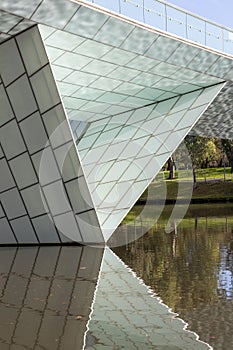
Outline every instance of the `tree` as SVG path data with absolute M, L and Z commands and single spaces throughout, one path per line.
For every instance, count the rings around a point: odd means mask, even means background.
M 209 163 L 214 160 L 216 159 L 217 153 L 217 148 L 215 144 L 215 139 L 213 138 L 209 138 L 197 136 L 190 136 L 188 135 L 185 139 L 185 144 L 189 152 L 192 161 L 193 167 L 193 171 L 194 183 L 196 183 L 196 169 L 199 168 L 203 168 L 208 167 Z
M 222 139 L 222 143 L 223 149 L 226 155 L 228 160 L 231 167 L 231 173 L 233 173 L 233 142 L 232 140 Z

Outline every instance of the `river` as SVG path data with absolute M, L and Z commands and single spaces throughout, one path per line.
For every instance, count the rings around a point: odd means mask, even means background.
M 119 247 L 114 249 L 118 256 L 150 287 L 173 311 L 178 313 L 181 318 L 189 324 L 188 328 L 198 334 L 202 340 L 212 345 L 214 349 L 219 350 L 233 349 L 233 334 L 232 329 L 233 317 L 233 204 L 204 204 L 200 205 L 191 205 L 185 217 L 172 233 L 166 233 L 164 229 L 171 209 L 168 205 L 163 214 L 154 227 L 146 234 L 137 240 L 125 246 Z

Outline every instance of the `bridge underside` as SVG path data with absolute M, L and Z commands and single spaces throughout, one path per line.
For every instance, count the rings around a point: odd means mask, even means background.
M 77 242 L 87 244 L 102 244 L 106 242 L 167 160 L 188 133 L 233 139 L 232 125 L 233 93 L 233 62 L 232 58 L 160 32 L 116 15 L 67 1 L 61 0 L 59 6 L 52 7 L 54 16 L 48 16 L 48 2 L 43 2 L 38 8 L 35 0 L 23 9 L 5 2 L 1 5 L 0 40 L 0 109 L 0 244 L 33 244 Z

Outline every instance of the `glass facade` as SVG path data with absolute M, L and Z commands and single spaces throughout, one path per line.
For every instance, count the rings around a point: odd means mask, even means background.
M 50 0 L 39 4 L 35 1 L 23 9 L 24 0 L 20 0 L 19 6 L 5 1 L 0 12 L 2 19 L 9 11 L 9 21 L 3 20 L 0 25 L 3 34 L 0 38 L 0 100 L 2 116 L 0 122 L 0 160 L 1 170 L 0 193 L 0 243 L 5 244 L 29 243 L 33 244 L 77 241 L 83 243 L 101 243 L 107 241 L 118 225 L 195 123 L 200 120 L 195 132 L 216 134 L 219 128 L 228 137 L 232 136 L 226 123 L 221 117 L 222 113 L 231 124 L 232 82 L 233 60 L 217 53 L 139 26 L 123 19 L 74 2 Z M 165 29 L 183 35 L 184 13 L 157 1 L 134 1 L 119 2 L 119 10 L 128 16 L 132 5 L 138 12 L 142 5 L 153 6 L 153 11 L 147 13 L 165 20 Z M 219 36 L 218 27 L 211 27 L 206 26 Z M 53 10 L 54 16 L 48 16 L 48 10 Z M 200 19 L 192 16 L 192 23 Z M 217 95 L 217 103 L 210 104 Z
M 0 98 L 3 116 L 1 119 L 0 140 L 1 147 L 0 160 L 1 169 L 0 194 L 1 209 L 0 214 L 0 244 L 25 244 L 66 243 L 71 241 L 101 243 L 103 238 L 82 169 L 62 103 L 56 87 L 42 41 L 37 27 L 34 27 L 0 45 L 0 72 L 2 79 L 0 86 Z M 93 229 L 83 237 L 80 226 L 86 223 L 95 222 Z M 11 60 L 6 62 L 6 53 L 11 54 Z M 79 125 L 83 132 L 84 123 L 80 122 Z M 89 218 L 82 218 L 87 210 Z M 31 60 L 35 55 L 38 60 Z M 31 40 L 36 37 L 36 41 Z M 80 133 L 76 136 L 80 137 Z
M 105 237 L 109 237 L 154 177 L 182 140 L 222 87 L 221 85 L 205 88 L 176 97 L 141 108 L 97 121 L 93 121 L 85 134 L 77 145 L 87 179 Z
M 113 6 L 111 1 L 103 0 L 86 0 L 86 1 L 114 11 L 136 20 L 152 26 L 156 28 L 179 36 L 214 49 L 233 55 L 233 30 L 225 28 L 226 27 L 217 24 L 185 11 L 170 4 L 164 3 L 164 1 L 154 0 L 116 0 L 114 6 Z

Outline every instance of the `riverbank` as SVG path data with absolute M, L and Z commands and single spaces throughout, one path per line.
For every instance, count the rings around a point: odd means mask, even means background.
M 193 191 L 191 195 L 191 183 L 187 181 L 167 180 L 165 183 L 167 192 L 165 204 L 172 204 L 177 201 L 181 203 L 189 202 L 194 203 L 206 203 L 229 202 L 233 202 L 233 181 L 231 180 L 225 181 L 221 180 L 203 181 L 195 183 L 197 184 L 193 187 Z M 148 190 L 145 191 L 136 204 L 145 204 L 146 201 L 152 204 L 159 201 L 163 201 L 163 197 L 160 198 L 159 193 L 163 193 L 164 183 L 157 181 L 152 183 L 150 188 L 150 192 L 155 193 L 155 198 L 153 198 L 153 195 L 148 197 Z M 179 189 L 179 195 L 178 192 L 178 187 Z

